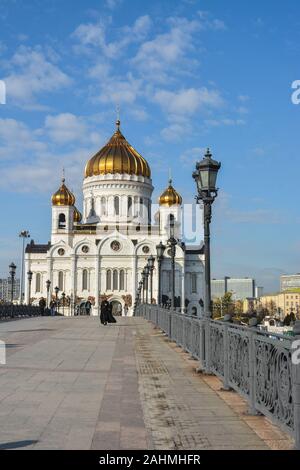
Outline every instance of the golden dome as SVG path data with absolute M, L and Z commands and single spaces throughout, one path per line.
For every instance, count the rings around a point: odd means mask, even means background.
M 116 123 L 117 129 L 107 144 L 92 157 L 87 163 L 85 169 L 85 177 L 89 177 L 97 175 L 118 173 L 123 174 L 130 174 L 139 175 L 150 178 L 151 174 L 150 168 L 147 162 L 127 141 L 120 130 L 120 122 L 118 119 Z
M 60 187 L 57 192 L 53 194 L 52 199 L 52 205 L 57 206 L 73 206 L 75 203 L 75 197 L 71 191 L 66 187 L 64 178 L 62 178 L 62 183 Z
M 82 219 L 82 215 L 80 211 L 74 206 L 74 219 L 73 219 L 75 223 L 80 223 Z
M 177 205 L 181 205 L 182 203 L 182 198 L 178 192 L 176 191 L 172 185 L 172 181 L 170 178 L 168 188 L 163 192 L 159 198 L 159 205 L 168 206 Z

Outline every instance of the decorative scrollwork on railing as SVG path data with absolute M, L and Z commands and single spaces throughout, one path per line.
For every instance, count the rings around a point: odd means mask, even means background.
M 228 331 L 229 347 L 229 382 L 231 386 L 239 391 L 245 395 L 250 395 L 250 370 L 249 366 L 250 360 L 249 341 L 249 337 L 243 334 L 239 330 L 235 331 Z
M 224 331 L 222 325 L 218 325 L 211 323 L 210 328 L 210 345 L 209 343 L 210 351 L 210 365 L 213 372 L 220 376 L 224 377 Z
M 191 349 L 191 353 L 194 358 L 200 359 L 200 351 L 201 331 L 200 322 L 198 321 L 192 320 L 191 323 Z
M 271 341 L 255 339 L 254 343 L 255 347 L 255 399 L 259 409 L 263 412 L 267 412 L 274 418 L 284 424 L 289 428 L 294 429 L 293 407 L 292 388 L 292 376 L 290 351 Z

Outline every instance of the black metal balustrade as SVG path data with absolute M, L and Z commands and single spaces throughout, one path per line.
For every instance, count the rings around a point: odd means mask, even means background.
M 19 318 L 34 317 L 43 315 L 47 315 L 51 312 L 45 309 L 41 309 L 39 306 L 23 305 L 0 304 L 0 321 L 2 320 L 15 318 Z
M 295 448 L 300 450 L 300 366 L 298 356 L 295 352 L 300 346 L 300 322 L 296 322 L 293 336 L 263 332 L 255 327 L 247 327 L 234 324 L 229 321 L 217 321 L 205 318 L 201 319 L 157 306 L 142 304 L 136 308 L 135 315 L 143 317 L 156 325 L 163 331 L 175 342 L 199 361 L 199 368 L 206 373 L 214 374 L 222 380 L 224 389 L 237 391 L 248 403 L 250 414 L 261 413 L 292 436 L 295 440 Z

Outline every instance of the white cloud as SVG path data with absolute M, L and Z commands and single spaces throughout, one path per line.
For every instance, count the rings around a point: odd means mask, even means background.
M 183 89 L 176 92 L 165 90 L 157 90 L 153 97 L 154 101 L 160 105 L 164 112 L 171 114 L 172 116 L 181 115 L 185 115 L 190 116 L 196 113 L 198 110 L 208 108 L 218 108 L 222 106 L 224 102 L 218 90 L 210 90 L 205 87 L 196 89 L 196 88 Z
M 178 61 L 182 61 L 185 57 L 187 51 L 194 49 L 193 42 L 193 34 L 201 28 L 201 23 L 195 20 L 190 21 L 185 18 L 170 18 L 168 21 L 171 27 L 169 32 L 157 35 L 154 39 L 147 41 L 142 44 L 132 62 L 146 77 L 160 81 L 164 81 L 167 77 L 165 72 L 171 67 L 178 66 Z
M 187 150 L 182 154 L 180 155 L 179 159 L 181 163 L 185 166 L 192 167 L 196 161 L 201 161 L 206 151 L 206 148 L 202 147 L 194 147 L 192 148 Z
M 9 64 L 10 74 L 4 78 L 7 86 L 7 101 L 27 106 L 33 105 L 40 106 L 35 102 L 38 95 L 45 92 L 53 92 L 70 85 L 71 80 L 59 67 L 46 57 L 43 51 L 39 48 L 33 49 L 29 47 L 21 46 L 13 56 Z
M 49 134 L 50 138 L 54 141 L 60 143 L 72 142 L 76 141 L 81 140 L 86 136 L 87 132 L 87 128 L 82 118 L 80 118 L 70 113 L 62 113 L 55 116 L 47 115 L 45 121 L 45 129 Z
M 146 37 L 152 25 L 152 22 L 148 14 L 137 18 L 132 26 L 127 26 L 120 28 L 116 31 L 117 39 L 113 41 L 109 41 L 107 38 L 107 25 L 102 21 L 95 23 L 87 23 L 79 25 L 71 36 L 79 41 L 79 45 L 75 45 L 75 51 L 82 53 L 93 53 L 100 49 L 106 57 L 112 60 L 118 58 L 126 47 L 132 43 L 141 41 Z
M 0 151 L 0 160 L 5 160 L 22 161 L 25 159 L 27 151 L 40 152 L 45 151 L 46 147 L 46 144 L 40 141 L 35 134 L 31 132 L 29 128 L 23 123 L 14 119 L 0 119 L 0 138 L 1 142 Z
M 121 5 L 122 1 L 123 0 L 106 0 L 105 3 L 108 9 L 113 10 L 117 8 L 117 7 Z

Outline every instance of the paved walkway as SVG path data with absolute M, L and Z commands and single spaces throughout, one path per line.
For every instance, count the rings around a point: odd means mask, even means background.
M 202 376 L 195 372 L 196 363 L 145 320 L 138 318 L 119 318 L 117 325 L 100 326 L 97 318 L 82 317 L 68 318 L 49 318 L 45 317 L 0 323 L 0 339 L 7 343 L 7 365 L 0 365 L 0 448 L 44 449 L 267 449 L 271 446 L 253 430 L 251 419 L 247 422 L 228 400 L 228 391 L 225 399 L 217 390 L 216 379 Z M 269 442 L 277 430 L 270 426 Z M 276 437 L 285 442 L 283 434 Z

